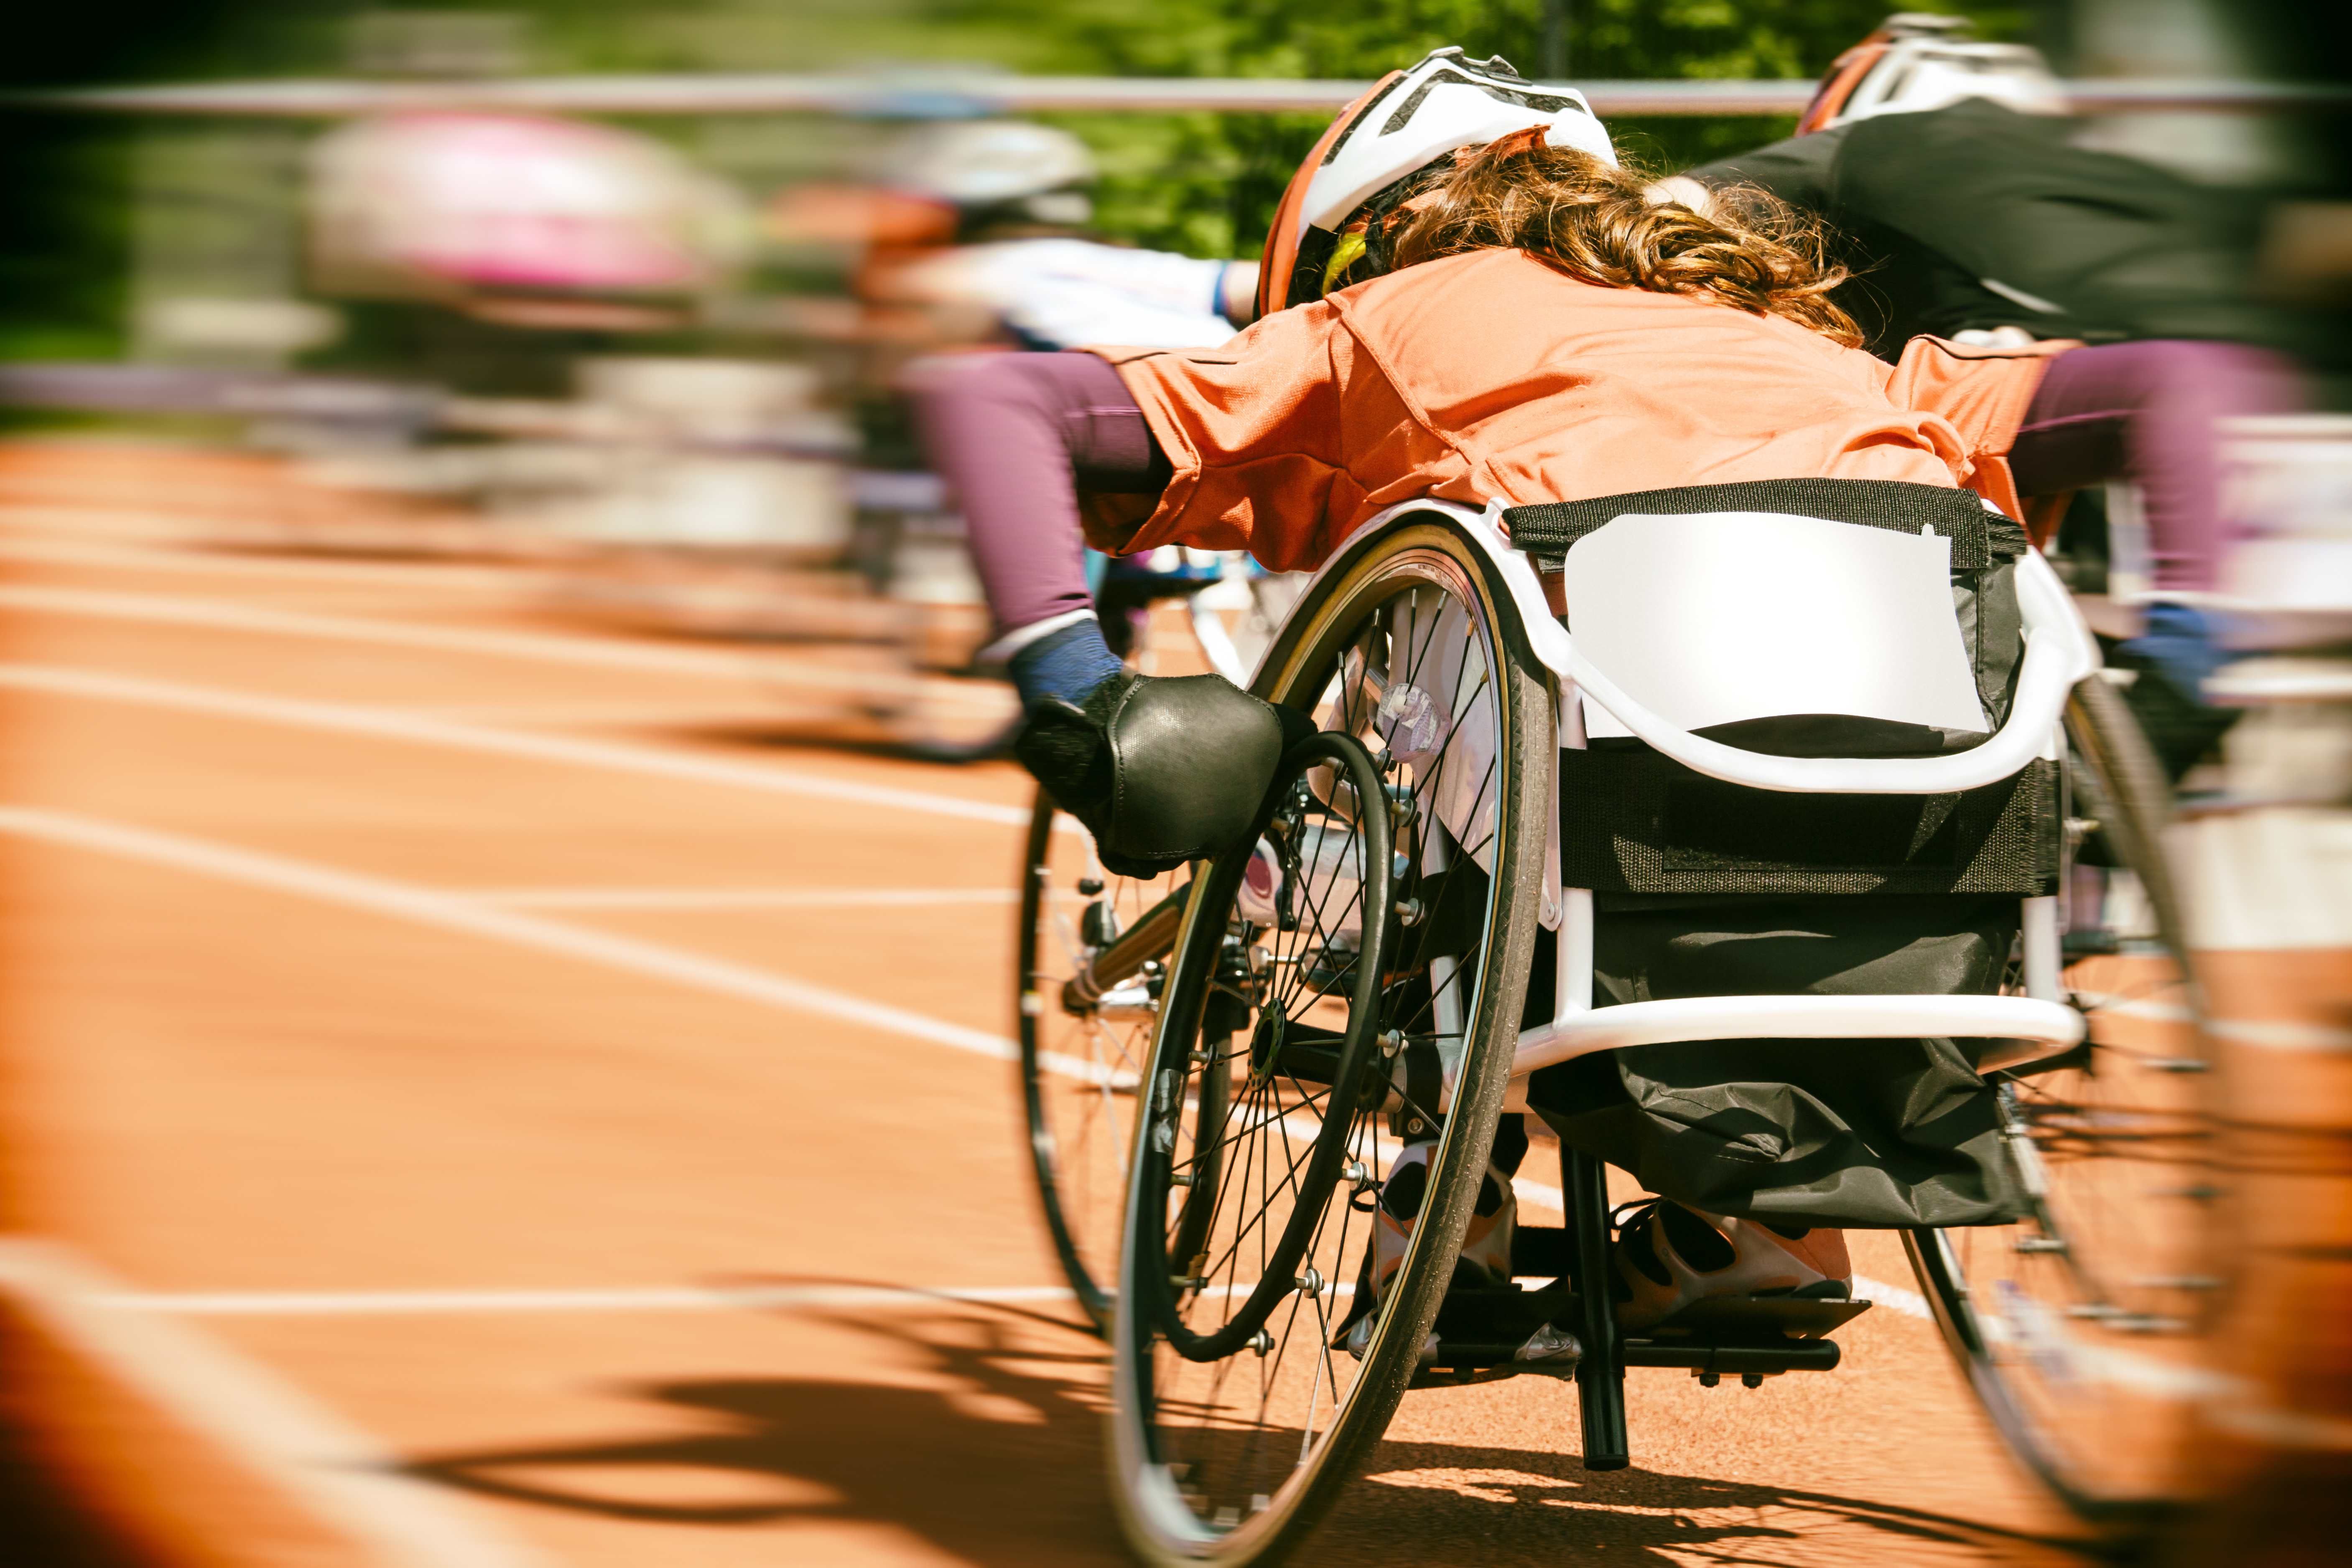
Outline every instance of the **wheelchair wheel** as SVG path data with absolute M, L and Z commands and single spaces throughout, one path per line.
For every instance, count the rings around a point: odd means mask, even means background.
M 2070 836 L 2101 835 L 2135 912 L 2111 951 L 2086 952 L 2069 966 L 2065 979 L 2088 1018 L 2088 1042 L 2061 1057 L 1995 1075 L 2007 1143 L 2030 1197 L 2028 1216 L 2013 1226 L 1911 1233 L 1909 1249 L 1938 1324 L 2007 1445 L 2024 1467 L 2085 1520 L 2126 1531 L 2150 1524 L 2189 1489 L 2190 1413 L 2206 1386 L 2204 1343 L 2221 1283 L 2210 1264 L 2215 1129 L 2204 1103 L 2194 998 L 2178 908 L 2158 841 L 2172 802 L 2164 772 L 2112 685 L 2096 677 L 2079 687 L 2067 713 Z
M 1418 1365 L 1486 1166 L 1517 1029 L 1539 905 L 1553 738 L 1551 704 L 1480 555 L 1449 523 L 1433 518 L 1377 530 L 1333 566 L 1267 653 L 1259 695 L 1317 716 L 1326 735 L 1292 749 L 1260 836 L 1222 857 L 1197 880 L 1169 977 L 1133 1153 L 1114 1342 L 1113 1479 L 1123 1526 L 1133 1547 L 1151 1563 L 1266 1563 L 1298 1542 L 1379 1437 Z M 1417 1224 L 1377 1301 L 1370 1287 L 1374 1213 L 1402 1141 L 1433 1144 Z
M 1100 865 L 1087 831 L 1041 790 L 1036 797 L 1024 850 L 1017 955 L 1019 1068 L 1032 1166 L 1052 1246 L 1082 1309 L 1100 1327 L 1108 1324 L 1123 1213 L 1122 1198 L 1136 1100 L 1181 907 L 1181 878 L 1143 881 L 1114 875 Z M 1123 971 L 1113 975 L 1095 963 L 1108 952 Z M 1114 948 L 1121 937 L 1136 958 L 1121 963 Z

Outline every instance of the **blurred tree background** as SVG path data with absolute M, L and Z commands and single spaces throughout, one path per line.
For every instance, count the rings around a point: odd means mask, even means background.
M 814 70 L 954 63 L 1026 72 L 1367 78 L 1444 44 L 1505 56 L 1531 76 L 1544 66 L 1545 0 L 1360 0 L 1338 11 L 1284 0 L 491 0 L 519 41 L 514 68 L 541 72 Z M 0 132 L 0 357 L 101 357 L 119 351 L 131 146 L 164 128 L 89 117 L 16 112 Z M 452 5 L 386 5 L 376 0 L 115 0 L 105 5 L 34 7 L 12 18 L 10 47 L 0 60 L 0 92 L 114 82 L 352 74 L 353 24 L 370 13 L 450 11 Z M 1156 113 L 1056 116 L 1096 147 L 1105 169 L 1097 222 L 1109 237 L 1208 256 L 1254 255 L 1279 189 L 1319 129 L 1322 116 Z M 1895 7 L 1895 0 L 1564 0 L 1569 78 L 1811 78 Z M 739 120 L 647 125 L 761 183 L 810 171 L 878 131 L 873 124 Z M 1767 118 L 1614 120 L 1621 147 L 1645 163 L 1674 168 L 1785 135 L 1790 123 Z M 1957 1 L 1938 7 L 1975 16 L 1982 37 L 2053 46 L 2062 65 L 2068 0 Z M 2243 5 L 2294 9 L 2300 0 L 2238 0 Z
M 1039 61 L 1027 68 L 1142 75 L 1371 78 L 1441 46 L 1458 43 L 1475 56 L 1500 54 L 1530 77 L 1539 74 L 1545 52 L 1543 0 L 1368 0 L 1338 13 L 1272 0 L 1159 0 L 1139 26 L 1130 0 L 1047 0 L 1043 9 L 1064 20 L 1032 45 Z M 1061 117 L 1101 152 L 1107 169 L 1099 212 L 1106 231 L 1146 244 L 1202 255 L 1255 254 L 1283 185 L 1328 120 L 1320 116 L 1194 114 Z M 1566 0 L 1568 79 L 1810 78 L 1896 7 L 1882 0 Z M 1610 128 L 1623 154 L 1643 162 L 1675 169 L 1789 135 L 1794 120 L 1770 118 L 1612 119 Z M 1975 17 L 1985 38 L 2022 38 L 2030 31 L 2026 6 L 1959 4 L 1935 8 Z M 942 7 L 969 17 L 1029 10 L 1028 0 L 965 0 Z

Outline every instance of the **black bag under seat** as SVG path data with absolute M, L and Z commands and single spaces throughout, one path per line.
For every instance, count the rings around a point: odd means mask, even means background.
M 2023 897 L 2054 893 L 2060 862 L 2056 765 L 2037 759 L 2015 776 L 1969 791 L 1931 795 L 1798 794 L 1732 784 L 1695 772 L 1639 741 L 1620 739 L 1559 753 L 1562 884 L 1613 893 L 1732 894 L 2003 893 Z
M 1596 1053 L 1535 1072 L 1528 1100 L 1568 1145 L 1631 1171 L 1645 1188 L 1702 1209 L 1790 1225 L 1885 1228 L 2009 1223 L 2025 1200 L 2002 1145 L 1992 1092 L 1973 1068 L 1983 1042 L 1946 1039 L 1845 1040 L 1747 1039 L 1652 1045 Z M 1751 994 L 1989 994 L 1999 989 L 2018 926 L 2018 903 L 2009 896 L 1713 899 L 1596 894 L 1595 1002 L 1600 1007 L 1671 998 Z M 1548 974 L 1538 974 L 1533 993 L 1549 998 Z

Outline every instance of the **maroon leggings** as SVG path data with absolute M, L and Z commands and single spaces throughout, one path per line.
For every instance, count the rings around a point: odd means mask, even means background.
M 1089 606 L 1076 491 L 1157 495 L 1173 472 L 1117 371 L 1095 354 L 1069 352 L 992 356 L 938 363 L 913 391 L 918 416 L 934 464 L 958 494 L 999 636 Z M 2052 360 L 2010 455 L 2022 494 L 2053 494 L 2116 477 L 2134 478 L 2144 490 L 2158 588 L 2210 589 L 2224 547 L 2212 421 L 2225 415 L 2284 411 L 2295 405 L 2295 382 L 2282 361 L 2262 351 L 2216 341 L 2154 340 L 2073 350 Z
M 1090 352 L 996 354 L 965 361 L 933 361 L 912 392 L 916 413 L 932 463 L 955 490 L 967 522 L 972 554 L 995 621 L 997 636 L 1090 606 L 1076 491 L 1158 495 L 1174 474 L 1136 402 L 1111 365 Z
M 2051 361 L 2009 455 L 2021 494 L 2057 494 L 2119 476 L 2131 478 L 2143 490 L 2155 588 L 2188 591 L 2210 590 L 2228 545 L 2221 508 L 2214 421 L 2224 416 L 2288 411 L 2299 402 L 2294 375 L 2282 361 L 2263 351 L 2229 343 L 2189 340 L 2148 340 L 2074 350 Z

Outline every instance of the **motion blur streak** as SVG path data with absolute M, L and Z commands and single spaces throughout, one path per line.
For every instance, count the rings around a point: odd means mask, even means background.
M 1016 699 L 980 658 L 989 617 L 950 489 L 929 468 L 900 397 L 909 365 L 1114 341 L 1175 322 L 1187 352 L 1240 327 L 1284 183 L 1359 87 L 1438 43 L 1588 89 L 1662 174 L 1751 154 L 1791 130 L 1838 52 L 1896 0 L 1269 6 L 1263 0 L 120 0 L 23 9 L 0 60 L 0 1556 L 9 1568 L 1108 1568 L 1127 1561 L 1104 1482 L 1105 1353 L 1044 1238 L 1011 1058 L 1024 995 L 1064 1021 L 1035 974 L 1015 975 L 1030 782 L 1005 756 Z M 2052 1413 L 2121 1452 L 2150 1440 L 2105 1397 L 2196 1428 L 2178 1488 L 2207 1506 L 2146 1568 L 2336 1568 L 2352 1494 L 2352 44 L 2345 7 L 2304 0 L 1954 0 L 1995 47 L 2031 44 L 2081 118 L 2050 144 L 2148 166 L 2080 204 L 2147 219 L 2142 239 L 2004 240 L 1996 204 L 1960 226 L 2032 273 L 1903 249 L 1856 267 L 1900 316 L 1923 301 L 2001 295 L 2000 322 L 2030 339 L 2259 340 L 2298 361 L 2309 410 L 2226 432 L 2229 525 L 2245 537 L 2213 603 L 2172 604 L 2153 589 L 2147 498 L 2127 485 L 2062 505 L 2049 555 L 2120 661 L 2156 608 L 2203 610 L 2241 657 L 2152 718 L 2189 806 L 2172 830 L 2195 925 L 2198 986 L 2129 994 L 2152 925 L 2145 887 L 2071 879 L 2102 1047 L 2158 1061 L 2160 1168 L 2173 1171 L 2171 1110 L 2212 1108 L 2167 1197 L 2194 1200 L 2211 1243 L 2140 1271 L 2179 1314 L 2068 1354 L 2071 1324 L 2007 1318 L 2007 1351 L 2055 1367 Z M 1537 1378 L 1416 1392 L 1300 1564 L 2079 1568 L 2121 1555 L 2017 1467 L 1957 1367 L 1895 1233 L 1854 1231 L 1857 1293 L 1835 1375 L 1710 1389 L 1677 1373 L 1633 1380 L 1634 1468 L 1585 1474 L 1576 1454 L 1579 1395 Z M 1281 596 L 1236 564 L 1171 558 L 1103 569 L 1105 629 L 1137 637 L 1139 664 L 1178 674 L 1199 650 L 1141 577 L 1232 570 L 1193 602 L 1253 653 L 1271 636 Z M 1054 1087 L 1135 1125 L 1137 1076 L 1049 1054 Z M 1558 1142 L 1540 1133 L 1512 1183 L 1523 1218 L 1562 1214 Z M 1862 183 L 1831 181 L 1831 227 L 1868 249 L 1915 230 L 1852 204 Z M 1946 221 L 1978 198 L 1898 167 L 1888 193 Z
M 993 823 L 1026 822 L 1027 814 L 1018 809 L 864 783 L 853 784 L 817 776 L 591 740 L 523 734 L 368 709 L 259 697 L 88 671 L 16 665 L 0 667 L 0 685 L 154 706 L 266 723 L 776 793 L 858 802 Z
M 778 1006 L 1003 1060 L 1013 1060 L 1017 1051 L 1011 1040 L 785 977 L 495 908 L 480 907 L 461 898 L 216 844 L 51 811 L 0 807 L 0 832 L 111 854 L 572 957 L 770 1006 Z

